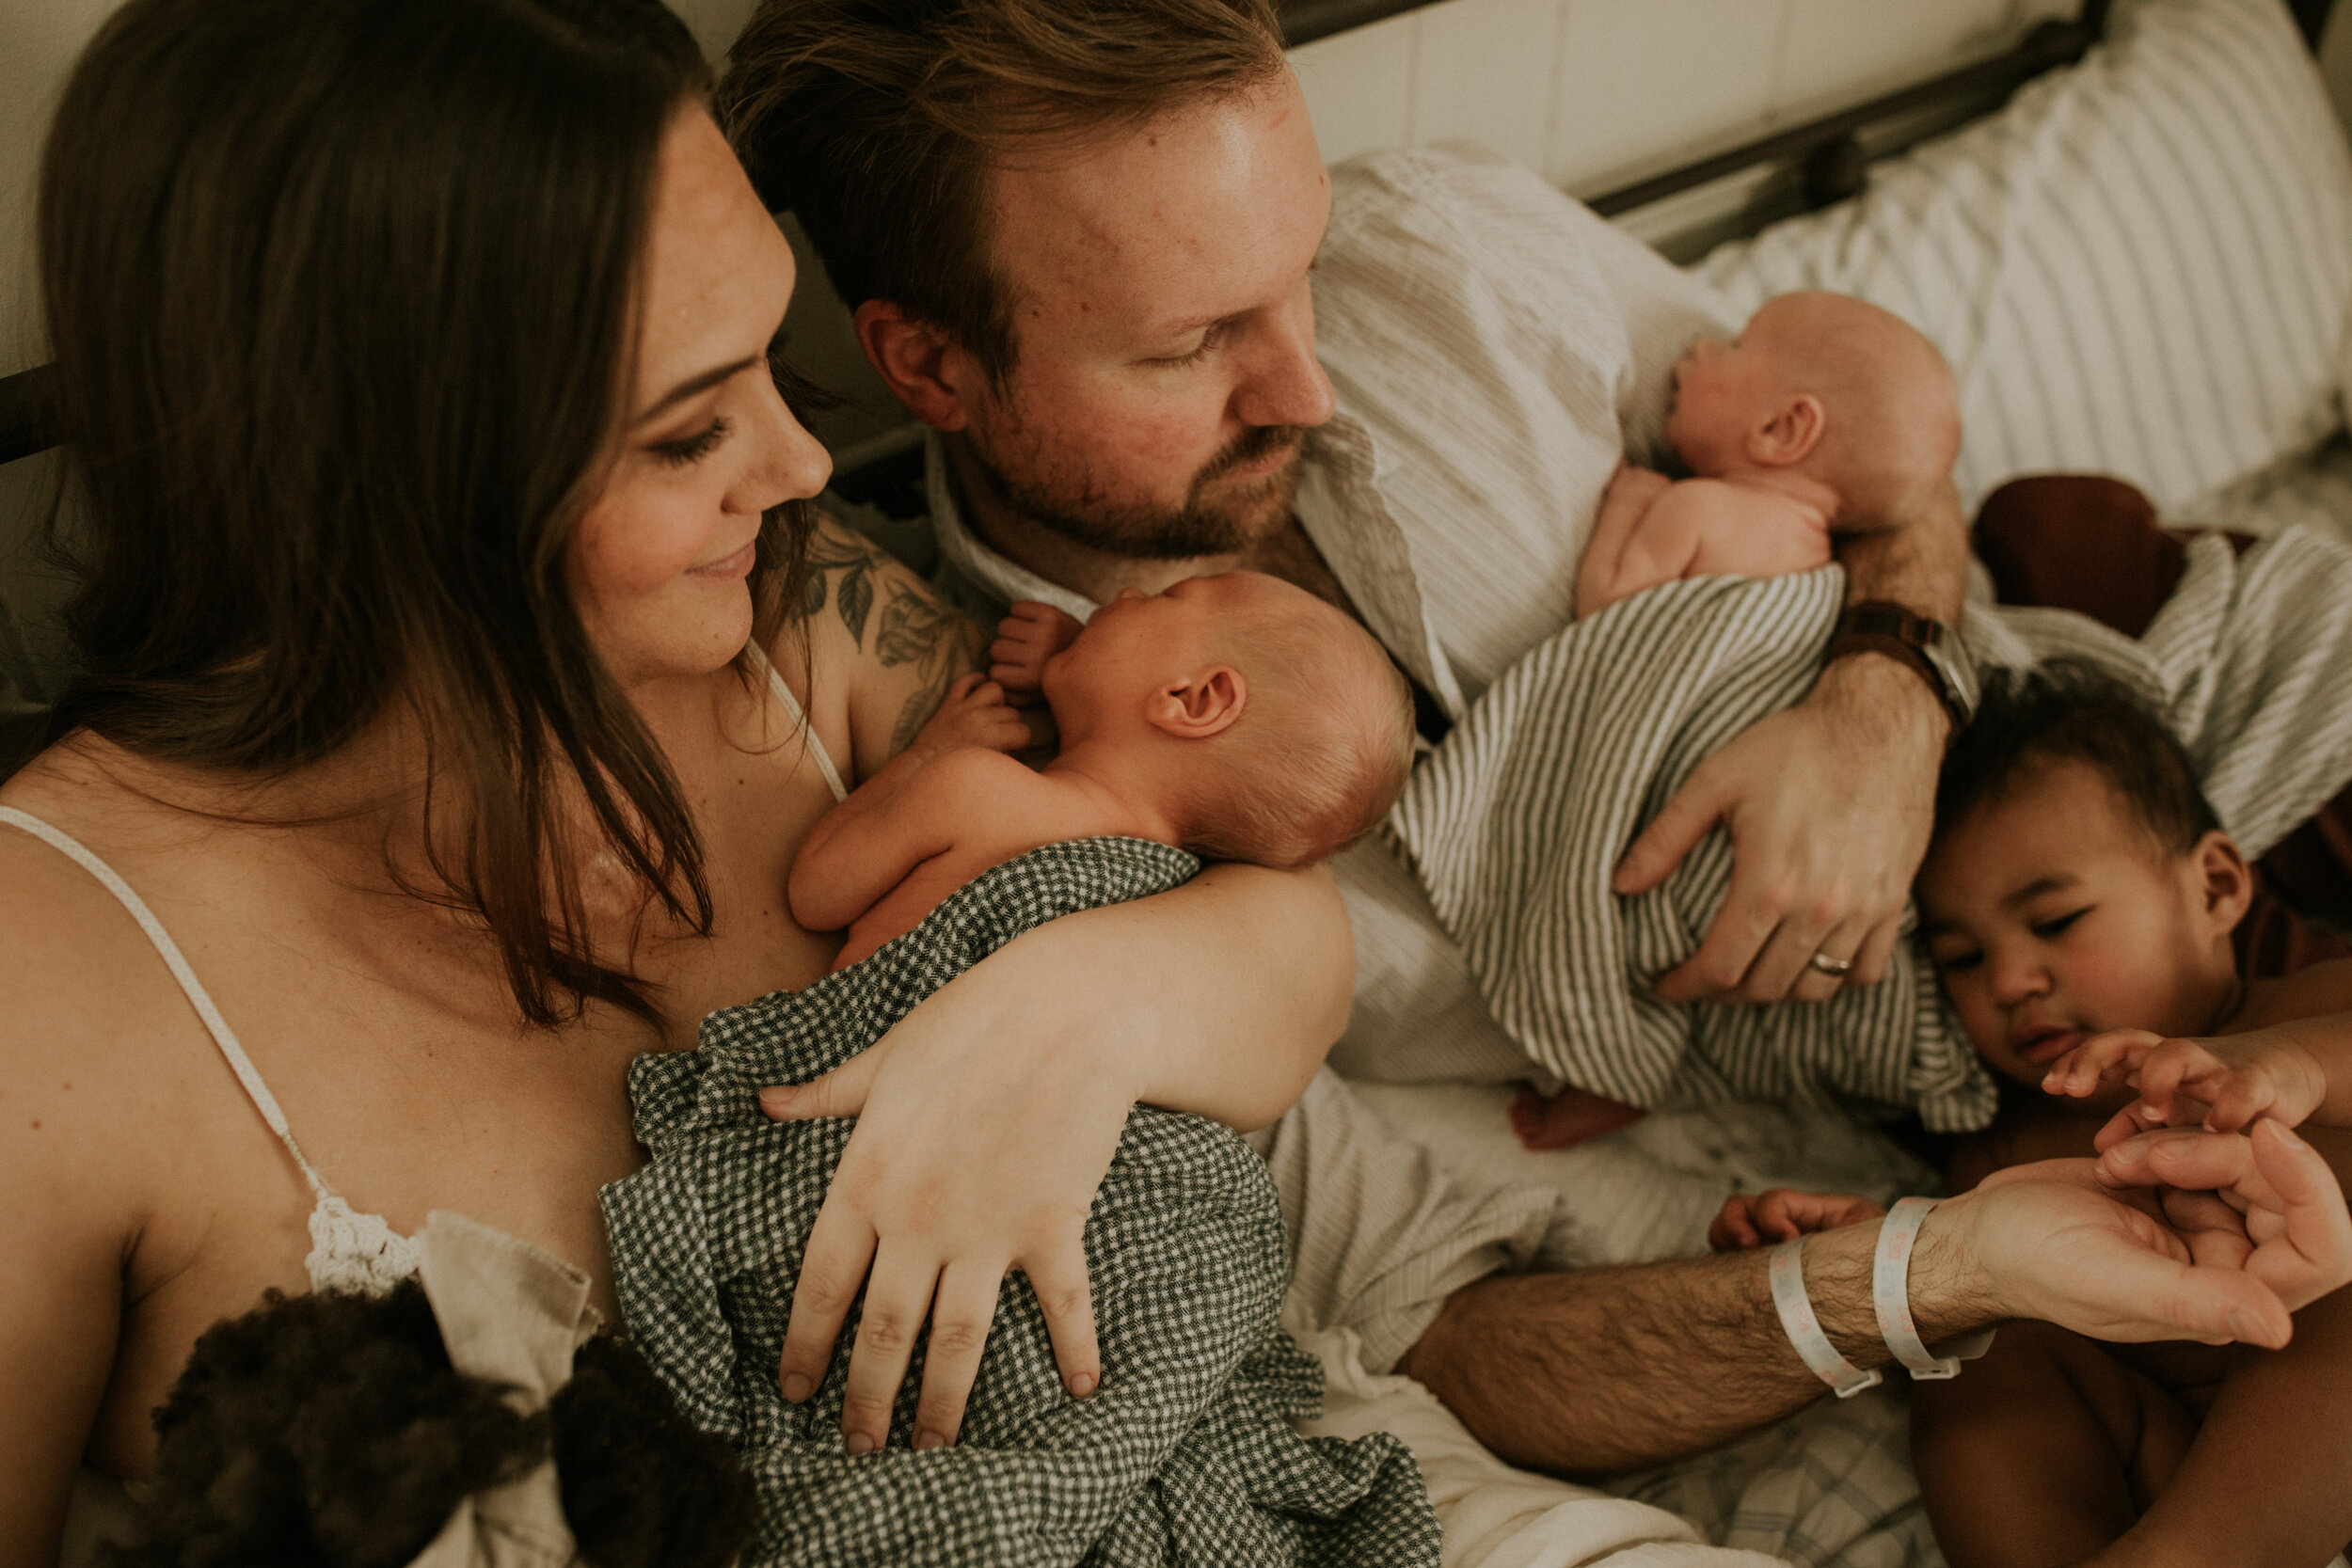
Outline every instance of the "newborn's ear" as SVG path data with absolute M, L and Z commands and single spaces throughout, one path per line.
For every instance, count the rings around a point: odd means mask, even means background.
M 1238 720 L 1248 702 L 1246 678 L 1233 667 L 1214 666 L 1154 692 L 1147 702 L 1146 718 L 1164 732 L 1181 738 L 1204 738 L 1221 733 Z
M 1768 420 L 1752 430 L 1748 439 L 1748 458 L 1762 467 L 1786 467 L 1801 462 L 1816 449 L 1826 431 L 1826 413 L 1820 400 L 1811 393 L 1793 393 Z

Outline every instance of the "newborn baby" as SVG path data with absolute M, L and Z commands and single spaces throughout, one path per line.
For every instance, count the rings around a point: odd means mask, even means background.
M 1668 440 L 1696 477 L 1677 483 L 1640 466 L 1622 465 L 1606 493 L 1578 576 L 1575 610 L 1581 618 L 1659 583 L 1705 575 L 1779 576 L 1816 569 L 1831 560 L 1830 532 L 1845 524 L 1901 518 L 1915 514 L 1948 478 L 1960 443 L 1957 394 L 1949 369 L 1928 339 L 1887 311 L 1846 295 L 1806 291 L 1767 301 L 1731 344 L 1702 340 L 1675 366 L 1676 396 L 1666 427 Z
M 1048 605 L 1017 604 L 1002 625 L 990 677 L 965 676 L 919 736 L 813 828 L 789 875 L 792 914 L 808 930 L 849 929 L 835 970 L 854 962 L 915 927 L 946 896 L 988 869 L 1051 842 L 1105 835 L 1151 839 L 1209 858 L 1290 868 L 1327 857 L 1377 824 L 1403 787 L 1410 768 L 1415 736 L 1410 688 L 1375 640 L 1344 612 L 1274 577 L 1242 572 L 1185 579 L 1155 596 L 1126 591 L 1083 624 Z M 1030 739 L 1006 695 L 1044 698 L 1060 733 L 1060 753 L 1037 773 L 1009 756 Z

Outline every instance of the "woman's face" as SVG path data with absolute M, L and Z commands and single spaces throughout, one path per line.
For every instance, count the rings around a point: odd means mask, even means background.
M 604 489 L 580 520 L 567 561 L 572 592 L 586 629 L 613 677 L 625 688 L 721 669 L 741 650 L 752 632 L 753 608 L 746 583 L 763 512 L 786 500 L 817 495 L 830 475 L 830 457 L 787 411 L 771 380 L 766 356 L 795 280 L 792 254 L 709 116 L 696 105 L 676 116 L 660 150 L 644 277 L 634 381 L 616 458 Z

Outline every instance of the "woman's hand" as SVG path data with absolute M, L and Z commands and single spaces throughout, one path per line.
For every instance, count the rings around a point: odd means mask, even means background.
M 1011 975 L 981 964 L 927 999 L 878 1043 L 832 1074 L 803 1086 L 763 1090 L 762 1109 L 778 1120 L 852 1116 L 859 1118 L 808 1242 L 785 1339 L 779 1377 L 784 1397 L 798 1403 L 823 1382 L 844 1318 L 862 1284 L 867 1292 L 850 1367 L 842 1420 L 850 1454 L 880 1449 L 887 1435 L 893 1403 L 928 1315 L 931 1325 L 914 1446 L 936 1447 L 954 1441 L 992 1323 L 1001 1280 L 1013 1268 L 1024 1270 L 1044 1313 L 1065 1387 L 1085 1399 L 1101 1380 L 1082 1228 L 1137 1093 L 1135 1080 L 1100 1044 L 1119 1031 L 1053 1029 L 1017 958 Z
M 781 1120 L 854 1115 L 860 1117 L 809 1241 L 786 1337 L 780 1377 L 787 1399 L 804 1399 L 822 1382 L 849 1305 L 864 1282 L 867 1296 L 852 1357 L 842 1422 L 853 1453 L 883 1443 L 893 1402 L 928 1310 L 931 1342 L 916 1419 L 918 1446 L 954 1440 L 1006 1272 L 1023 1268 L 1041 1301 L 1065 1386 L 1083 1398 L 1101 1379 L 1081 1233 L 1132 1105 L 1139 1101 L 1249 1129 L 1272 1120 L 1298 1099 L 1345 1022 L 1354 957 L 1345 913 L 1328 874 L 1223 863 L 1168 893 L 1059 918 L 1022 936 L 927 999 L 872 1049 L 813 1085 L 763 1091 L 763 1110 Z

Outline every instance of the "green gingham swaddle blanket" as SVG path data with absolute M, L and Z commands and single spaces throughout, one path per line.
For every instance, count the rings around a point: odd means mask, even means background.
M 821 1389 L 800 1407 L 780 1400 L 777 1360 L 803 1248 L 854 1122 L 770 1123 L 756 1106 L 759 1086 L 817 1078 L 870 1045 L 930 993 L 1023 931 L 1062 914 L 1147 895 L 1180 884 L 1200 868 L 1191 855 L 1142 840 L 1097 839 L 1047 847 L 991 871 L 943 902 L 920 927 L 863 962 L 797 992 L 780 992 L 707 1017 L 696 1051 L 639 1057 L 629 1075 L 638 1134 L 652 1161 L 600 1194 L 627 1329 L 697 1424 L 732 1440 L 761 1489 L 763 1527 L 746 1564 L 1436 1564 L 1439 1533 L 1415 1463 L 1395 1438 L 1304 1439 L 1288 1423 L 1320 1407 L 1321 1370 L 1277 1324 L 1288 1266 L 1277 1195 L 1262 1161 L 1231 1131 L 1199 1117 L 1139 1107 L 1132 1114 L 1084 1233 L 1104 1376 L 1092 1400 L 1073 1402 L 1061 1387 L 1041 1312 L 1024 1275 L 1007 1278 L 958 1445 L 916 1453 L 910 1447 L 923 1357 L 918 1349 L 881 1454 L 846 1457 L 839 1420 L 856 1307 Z

